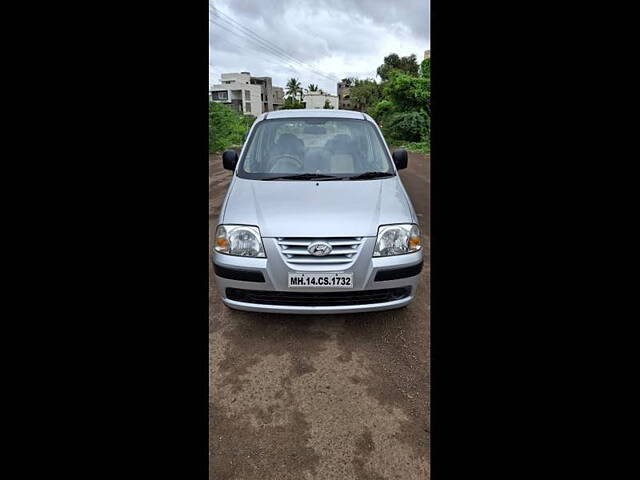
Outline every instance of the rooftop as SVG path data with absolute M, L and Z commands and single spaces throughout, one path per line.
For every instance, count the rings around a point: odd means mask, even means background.
M 312 96 L 316 95 L 321 96 L 333 96 L 335 97 L 336 95 L 325 92 L 315 91 L 310 91 L 305 93 L 304 92 L 304 96 Z
M 267 112 L 259 116 L 257 120 L 263 120 L 266 116 L 268 119 L 287 118 L 297 118 L 320 117 L 337 118 L 368 119 L 363 113 L 355 111 L 346 110 L 324 109 L 293 109 L 289 110 L 280 110 L 271 112 Z

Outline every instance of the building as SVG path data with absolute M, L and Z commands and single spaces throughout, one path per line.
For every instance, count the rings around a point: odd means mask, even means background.
M 339 109 L 339 101 L 338 96 L 315 91 L 313 92 L 308 92 L 303 95 L 303 100 L 306 109 L 323 109 L 327 100 L 334 109 Z
M 284 103 L 284 89 L 281 87 L 273 87 L 273 106 L 274 106 L 273 110 L 277 110 L 281 109 Z
M 351 80 L 345 79 L 338 83 L 337 88 L 339 108 L 345 110 L 353 110 L 352 102 L 351 102 L 349 93 L 351 84 Z
M 280 87 L 273 87 L 271 77 L 252 77 L 249 72 L 242 72 L 238 73 L 223 73 L 220 78 L 220 83 L 213 86 L 210 91 L 210 101 L 224 103 L 230 105 L 236 112 L 245 114 L 257 116 L 265 112 L 277 110 L 281 108 L 284 102 L 284 90 Z
M 281 108 L 284 102 L 284 90 L 280 87 L 273 87 L 271 77 L 250 77 L 250 83 L 253 85 L 260 85 L 261 89 L 260 96 L 262 104 L 263 112 L 273 111 Z
M 237 112 L 256 116 L 262 114 L 263 110 L 261 98 L 262 86 L 260 85 L 251 84 L 251 77 L 248 71 L 239 73 L 223 73 L 220 79 L 220 83 L 213 86 L 210 92 L 210 101 L 228 104 Z
M 430 50 L 425 50 L 424 55 L 424 60 L 428 59 L 429 57 L 430 59 Z

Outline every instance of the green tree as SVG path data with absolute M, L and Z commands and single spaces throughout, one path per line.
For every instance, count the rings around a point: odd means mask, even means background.
M 381 99 L 382 93 L 381 86 L 372 79 L 367 79 L 363 80 L 355 79 L 349 92 L 350 98 L 355 109 L 361 111 L 365 111 L 375 105 Z
M 430 58 L 426 58 L 421 64 L 420 69 L 420 74 L 421 78 L 425 79 L 426 90 L 427 94 L 427 112 L 430 117 L 431 113 L 431 99 L 430 90 L 431 92 L 430 85 Z
M 354 77 L 346 77 L 341 80 L 341 81 L 347 89 L 348 88 L 354 85 L 356 80 L 358 80 Z
M 419 75 L 424 78 L 426 78 L 430 80 L 430 58 L 424 59 L 421 63 L 419 71 Z
M 303 91 L 300 82 L 295 78 L 290 78 L 286 85 L 286 93 L 287 95 L 295 98 L 299 93 L 302 101 L 302 97 Z
M 307 89 L 308 92 L 317 92 L 318 90 L 318 85 L 314 84 L 309 84 L 308 88 Z
M 392 102 L 398 111 L 429 111 L 429 79 L 422 77 L 415 77 L 395 70 L 384 85 L 383 90 L 384 97 Z
M 416 56 L 417 55 L 413 54 L 403 57 L 399 57 L 397 54 L 393 53 L 384 58 L 384 63 L 377 68 L 377 74 L 382 80 L 384 82 L 388 80 L 394 70 L 398 70 L 412 76 L 418 76 L 419 67 Z
M 334 109 L 334 108 L 330 103 L 328 99 L 325 99 L 325 103 L 324 104 L 323 109 Z
M 391 108 L 385 110 L 386 116 L 384 126 L 386 133 L 393 139 L 415 141 L 428 141 L 430 120 L 430 102 L 429 79 L 424 77 L 415 77 L 396 70 L 385 83 L 383 89 L 384 98 L 393 104 Z
M 302 102 L 296 98 L 291 96 L 290 96 L 285 99 L 282 109 L 303 109 L 305 108 L 303 102 Z
M 388 118 L 395 112 L 395 105 L 391 101 L 387 99 L 383 99 L 375 105 L 373 107 L 369 108 L 367 112 L 379 125 L 383 126 Z
M 341 80 L 349 89 L 349 95 L 353 105 L 356 109 L 367 112 L 380 126 L 387 141 L 392 144 L 410 144 L 413 151 L 429 152 L 430 112 L 430 58 L 418 63 L 415 55 L 401 57 L 396 54 L 390 54 L 384 58 L 384 63 L 376 70 L 382 81 L 379 85 L 374 79 L 361 79 L 347 77 Z

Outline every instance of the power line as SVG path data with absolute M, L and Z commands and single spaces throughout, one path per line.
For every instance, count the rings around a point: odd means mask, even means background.
M 312 72 L 329 80 L 338 81 L 338 79 L 330 75 L 324 73 L 318 70 L 313 66 L 302 61 L 288 53 L 276 45 L 251 31 L 231 18 L 218 11 L 216 11 L 217 18 L 226 22 L 234 28 L 241 30 L 245 34 L 253 39 L 272 52 L 289 61 L 294 61 Z
M 320 76 L 331 81 L 339 81 L 335 78 L 319 72 L 307 64 L 293 57 L 285 52 L 277 46 L 271 47 L 272 44 L 252 32 L 245 33 L 246 28 L 231 19 L 233 21 L 228 21 L 220 15 L 216 15 L 213 20 L 209 20 L 210 23 L 248 42 L 247 47 L 241 47 L 232 41 L 227 37 L 223 37 L 224 41 L 238 48 L 248 48 L 260 54 L 265 54 L 269 55 L 273 58 L 277 59 L 278 65 L 294 70 L 300 73 L 299 68 L 292 64 L 291 60 L 297 62 L 305 69 L 316 75 Z M 285 64 L 280 62 L 287 62 Z M 212 68 L 214 66 L 209 64 Z M 235 26 L 232 22 L 236 23 Z
M 251 39 L 243 35 L 238 35 L 238 32 L 233 31 L 230 27 L 226 25 L 215 21 L 210 21 L 216 26 L 236 35 L 240 38 L 249 41 L 253 46 L 253 50 L 259 53 L 265 53 L 270 54 L 279 60 L 283 60 L 289 63 L 291 62 L 286 58 L 278 55 L 264 48 L 259 44 Z M 237 47 L 238 45 L 230 41 L 230 39 L 225 38 L 229 43 Z
M 238 48 L 248 48 L 260 54 L 264 54 L 271 55 L 276 61 L 279 66 L 291 69 L 296 71 L 300 74 L 307 76 L 300 72 L 299 68 L 289 62 L 288 59 L 276 56 L 276 55 L 262 48 L 260 45 L 253 42 L 245 47 L 242 47 L 233 42 L 229 39 L 225 37 L 225 41 L 234 46 Z M 220 24 L 216 22 L 211 22 L 216 26 L 225 30 L 231 33 L 236 33 L 228 27 L 224 25 Z M 252 40 L 243 36 L 239 36 L 237 37 L 245 40 L 250 41 Z M 282 63 L 283 61 L 288 63 Z
M 257 47 L 252 45 L 248 45 L 244 47 L 242 47 L 231 41 L 225 38 L 225 41 L 237 48 L 248 48 L 260 54 L 270 54 L 270 53 L 260 49 Z M 292 69 L 297 71 L 300 73 L 296 67 L 292 65 L 280 63 L 281 59 L 278 58 L 277 61 L 278 65 L 284 67 Z M 234 33 L 229 29 L 225 27 L 225 26 L 216 24 L 219 27 L 232 33 Z M 244 37 L 239 37 L 242 38 Z
M 278 55 L 281 59 L 289 61 L 294 61 L 314 73 L 329 80 L 339 82 L 337 78 L 319 71 L 314 67 L 289 54 L 281 48 L 248 29 L 236 21 L 232 18 L 216 9 L 215 7 L 211 6 L 212 11 L 218 20 L 224 21 L 233 28 L 240 30 L 241 31 L 233 31 L 232 33 L 241 35 L 245 38 L 249 37 L 249 38 L 275 55 Z M 216 25 L 221 26 L 217 22 Z
M 265 46 L 259 42 L 248 36 L 243 34 L 243 32 L 239 32 L 234 30 L 226 24 L 220 23 L 214 20 L 211 23 L 245 40 L 249 41 L 253 45 L 258 48 L 258 53 L 264 53 L 269 54 L 280 61 L 286 62 L 288 67 L 298 70 L 292 63 L 291 59 Z M 303 64 L 302 65 L 306 71 L 307 70 L 316 75 L 335 82 L 335 79 L 314 70 Z
M 231 39 L 223 36 L 224 42 L 238 49 L 247 48 L 259 54 L 271 54 L 251 44 L 244 46 L 239 45 L 231 40 Z M 301 73 L 295 66 L 288 64 L 281 63 L 281 61 L 277 61 L 278 65 L 285 68 L 289 68 L 298 72 Z M 216 26 L 221 28 L 232 33 L 233 33 L 229 28 L 219 24 L 215 23 Z M 218 68 L 209 62 L 209 66 L 214 69 Z M 244 37 L 238 37 L 244 39 Z M 276 58 L 275 56 L 272 57 Z
M 299 61 L 272 43 L 256 34 L 239 23 L 232 18 L 224 14 L 212 6 L 212 13 L 220 20 L 224 21 L 232 27 L 238 29 L 247 36 L 250 36 L 254 40 L 271 51 L 280 55 L 299 62 Z

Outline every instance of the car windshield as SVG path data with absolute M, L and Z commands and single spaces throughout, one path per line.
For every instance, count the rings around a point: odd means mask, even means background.
M 238 170 L 238 177 L 265 180 L 318 180 L 349 179 L 360 180 L 386 177 L 395 175 L 390 159 L 379 134 L 371 123 L 365 120 L 337 118 L 288 118 L 264 120 L 256 124 Z

